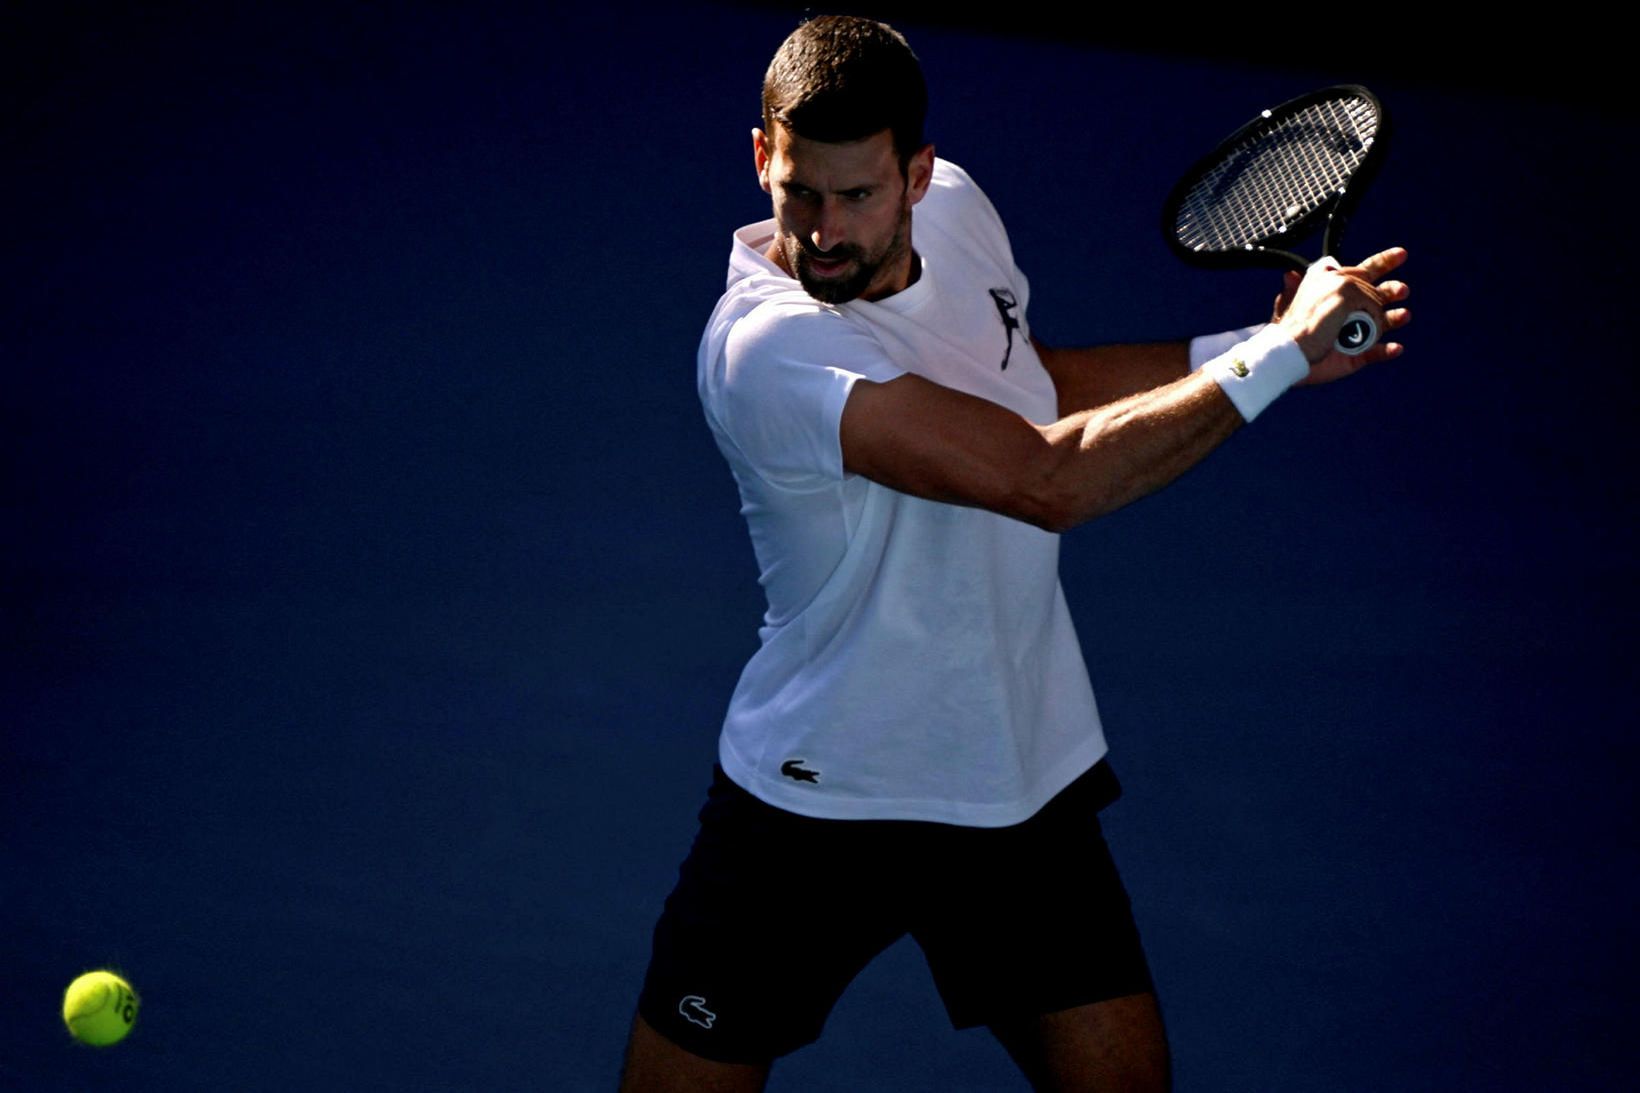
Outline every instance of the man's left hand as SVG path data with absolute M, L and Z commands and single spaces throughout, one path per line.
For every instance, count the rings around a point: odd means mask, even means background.
M 1385 340 L 1388 335 L 1403 328 L 1411 319 L 1410 310 L 1391 306 L 1406 301 L 1411 291 L 1403 280 L 1382 280 L 1406 261 L 1407 251 L 1398 247 L 1379 252 L 1354 267 L 1313 268 L 1309 273 L 1290 271 L 1285 275 L 1283 287 L 1274 304 L 1272 323 L 1280 323 L 1296 303 L 1301 310 L 1308 308 L 1339 308 L 1337 301 L 1322 302 L 1319 295 L 1327 289 L 1321 282 L 1328 277 L 1335 281 L 1352 283 L 1358 295 L 1365 295 L 1382 308 L 1383 320 L 1378 343 L 1361 355 L 1349 356 L 1334 350 L 1311 362 L 1310 373 L 1300 384 L 1316 384 L 1330 382 L 1347 376 L 1370 364 L 1400 356 L 1405 348 L 1398 342 Z

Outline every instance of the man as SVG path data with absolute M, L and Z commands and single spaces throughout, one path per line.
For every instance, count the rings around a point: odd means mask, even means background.
M 754 163 L 775 217 L 736 232 L 728 289 L 710 320 L 699 353 L 699 386 L 709 425 L 737 480 L 769 603 L 760 643 L 731 700 L 700 832 L 659 923 L 624 1073 L 624 1089 L 761 1089 L 774 1059 L 814 1040 L 842 989 L 875 954 L 908 932 L 921 944 L 954 1025 L 990 1027 L 1038 1088 L 1165 1089 L 1169 1069 L 1161 1019 L 1125 895 L 1099 832 L 1096 813 L 1118 794 L 1088 679 L 1057 578 L 1058 533 L 1155 490 L 1185 471 L 1294 382 L 1327 380 L 1402 351 L 1388 342 L 1351 361 L 1331 349 L 1348 312 L 1366 309 L 1390 332 L 1406 324 L 1406 285 L 1384 279 L 1406 256 L 1389 250 L 1350 270 L 1324 265 L 1288 278 L 1269 327 L 1180 344 L 1051 350 L 1030 336 L 1027 289 L 996 213 L 972 181 L 922 140 L 926 95 L 917 59 L 896 31 L 868 20 L 828 17 L 805 23 L 778 50 L 764 82 L 764 127 L 753 132 Z

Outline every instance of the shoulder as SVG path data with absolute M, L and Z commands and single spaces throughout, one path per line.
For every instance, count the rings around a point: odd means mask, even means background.
M 1002 230 L 1001 218 L 983 190 L 963 168 L 947 160 L 936 159 L 930 186 L 919 210 L 921 214 L 979 223 Z
M 722 382 L 730 386 L 743 382 L 753 373 L 770 380 L 779 375 L 789 382 L 794 371 L 814 369 L 879 379 L 897 374 L 876 335 L 861 320 L 846 309 L 817 302 L 799 289 L 766 297 L 740 317 L 726 333 L 722 356 Z
M 899 374 L 868 324 L 846 309 L 816 301 L 793 282 L 789 286 L 774 284 L 736 286 L 725 298 L 737 297 L 728 307 L 721 306 L 703 341 L 699 377 L 700 393 L 708 405 L 750 397 L 762 401 L 774 390 L 830 383 L 826 377 L 849 375 L 882 380 Z
M 931 188 L 937 188 L 954 194 L 967 195 L 977 195 L 983 200 L 983 193 L 978 185 L 967 171 L 953 162 L 940 158 L 936 158 L 931 184 Z
M 838 309 L 815 301 L 800 291 L 772 291 L 753 302 L 723 327 L 720 338 L 703 346 L 697 387 L 707 418 L 732 463 L 766 482 L 792 487 L 839 481 L 843 474 L 839 426 L 843 408 L 857 379 L 887 380 L 899 374 L 875 337 Z
M 945 160 L 936 160 L 934 176 L 925 198 L 915 209 L 914 238 L 925 256 L 946 259 L 957 268 L 972 271 L 991 284 L 1008 283 L 1020 295 L 1025 285 L 1016 265 L 1009 236 L 1000 216 L 982 189 L 965 170 Z
M 802 347 L 811 352 L 830 343 L 849 340 L 864 334 L 839 308 L 816 301 L 799 288 L 770 293 L 757 300 L 735 320 L 726 340 L 726 352 L 731 355 L 778 353 L 788 347 Z

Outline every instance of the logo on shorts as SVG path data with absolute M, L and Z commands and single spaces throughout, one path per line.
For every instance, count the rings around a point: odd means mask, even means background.
M 690 995 L 680 1000 L 678 1011 L 685 1019 L 708 1030 L 712 1028 L 717 1015 L 705 1007 L 705 1000 L 702 996 Z
M 807 761 L 801 758 L 786 759 L 781 765 L 779 773 L 796 781 L 813 784 L 817 784 L 820 779 L 819 772 L 805 768 L 802 764 Z

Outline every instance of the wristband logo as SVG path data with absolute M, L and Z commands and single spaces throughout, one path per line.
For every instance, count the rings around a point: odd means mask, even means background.
M 1239 378 L 1245 378 L 1250 374 L 1250 370 L 1247 364 L 1241 358 L 1237 357 L 1232 359 L 1228 367 L 1231 372 Z

